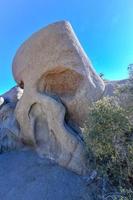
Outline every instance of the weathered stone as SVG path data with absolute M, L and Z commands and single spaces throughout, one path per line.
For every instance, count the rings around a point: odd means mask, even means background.
M 13 62 L 13 74 L 16 81 L 24 90 L 23 96 L 17 104 L 15 112 L 17 120 L 20 125 L 20 132 L 21 136 L 26 143 L 30 143 L 34 145 L 38 151 L 40 155 L 44 155 L 51 159 L 56 161 L 59 164 L 80 174 L 86 174 L 85 150 L 83 141 L 76 129 L 72 129 L 68 126 L 67 122 L 73 121 L 75 123 L 82 126 L 86 117 L 88 105 L 100 98 L 104 90 L 104 84 L 101 78 L 97 75 L 83 50 L 72 29 L 71 25 L 67 22 L 63 21 L 51 25 L 32 35 L 18 50 Z M 68 113 L 66 122 L 66 108 Z
M 4 102 L 4 98 L 2 97 L 0 97 L 0 105 L 1 107 Z
M 0 107 L 0 153 L 14 149 L 21 147 L 22 145 L 21 139 L 19 133 L 20 133 L 19 126 L 19 125 L 16 120 L 14 111 L 16 106 L 16 104 L 21 95 L 20 94 L 21 89 L 17 87 L 14 87 L 9 91 L 1 96 L 2 103 Z
M 23 94 L 23 89 L 19 88 L 21 87 L 16 86 L 12 88 L 7 92 L 1 95 L 2 98 L 4 99 L 5 103 L 10 103 L 8 102 L 12 103 L 10 102 L 14 103 L 18 103 L 17 102 L 21 97 Z
M 118 87 L 122 87 L 122 86 L 126 85 L 128 80 L 126 79 L 124 80 L 120 80 L 116 81 L 118 80 L 114 81 L 105 81 L 105 90 L 103 96 L 110 96 L 108 97 L 114 96 L 116 91 Z
M 84 121 L 86 117 L 88 104 L 89 104 L 93 101 L 95 101 L 101 97 L 104 90 L 104 84 L 102 80 L 96 73 L 93 68 L 91 63 L 87 57 L 74 33 L 71 26 L 68 22 L 63 21 L 50 25 L 47 27 L 32 35 L 18 50 L 13 62 L 13 74 L 17 82 L 23 87 L 28 90 L 34 89 L 38 92 L 49 95 L 54 94 L 58 95 L 66 106 L 68 110 L 71 120 L 82 126 Z
M 109 81 L 105 82 L 105 87 L 104 96 L 115 97 L 115 99 L 120 106 L 127 110 L 128 109 L 130 109 L 131 115 L 131 121 L 133 121 L 132 119 L 133 113 L 133 112 L 131 112 L 131 107 L 133 107 L 133 97 L 131 93 L 130 93 L 128 89 L 129 87 L 129 79 L 125 79 L 123 80 L 113 81 Z
M 93 185 L 93 188 L 87 187 L 85 181 L 83 181 L 82 177 L 77 175 L 76 174 L 61 167 L 53 163 L 49 160 L 45 158 L 41 160 L 36 153 L 32 151 L 13 151 L 15 152 L 6 153 L 0 156 L 0 200 L 94 200 L 94 193 L 96 192 L 96 188 Z

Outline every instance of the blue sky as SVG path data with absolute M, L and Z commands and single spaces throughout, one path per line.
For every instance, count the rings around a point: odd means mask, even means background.
M 93 64 L 97 72 L 101 72 L 105 74 L 105 78 L 113 80 L 127 78 L 127 67 L 129 63 L 133 63 L 133 0 L 62 0 L 0 0 L 0 94 L 8 90 L 15 85 L 12 75 L 11 65 L 12 67 L 12 60 L 18 47 L 34 32 L 50 23 L 64 19 L 70 21 L 82 45 Z

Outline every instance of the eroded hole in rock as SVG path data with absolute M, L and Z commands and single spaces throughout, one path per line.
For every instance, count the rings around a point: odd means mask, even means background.
M 74 95 L 79 87 L 80 84 L 83 80 L 83 76 L 77 72 L 73 70 L 67 68 L 61 67 L 57 67 L 53 70 L 49 71 L 43 74 L 38 83 L 38 91 L 42 93 L 45 92 L 51 94 L 56 94 L 60 96 L 70 96 Z
M 24 89 L 24 82 L 21 80 L 19 83 L 19 87 L 22 89 Z

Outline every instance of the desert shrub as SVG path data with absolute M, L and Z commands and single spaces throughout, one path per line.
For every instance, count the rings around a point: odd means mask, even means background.
M 118 99 L 120 105 L 125 108 L 128 112 L 128 114 L 130 117 L 132 122 L 133 122 L 132 117 L 133 119 L 133 102 L 132 104 L 133 100 L 133 64 L 130 64 L 128 68 L 128 78 L 124 84 L 120 85 L 117 86 L 115 92 L 115 97 L 117 97 L 117 101 Z
M 84 139 L 86 144 L 86 148 L 88 153 L 89 166 L 98 170 L 101 175 L 108 176 L 111 181 L 114 185 L 132 185 L 132 181 L 133 167 L 133 149 L 132 134 L 130 122 L 127 115 L 127 112 L 122 108 L 115 102 L 114 98 L 104 98 L 92 104 L 92 106 L 88 110 L 88 118 L 85 123 L 84 128 Z

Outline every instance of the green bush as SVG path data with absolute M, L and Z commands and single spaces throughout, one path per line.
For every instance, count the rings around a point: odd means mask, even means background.
M 132 137 L 132 133 L 130 123 L 126 111 L 122 108 L 115 102 L 114 98 L 103 98 L 93 104 L 91 108 L 88 109 L 88 118 L 84 126 L 84 138 L 88 154 L 89 166 L 98 170 L 101 174 L 109 177 L 113 184 L 119 185 L 124 185 L 128 183 L 128 186 L 133 179 L 132 175 L 133 173 L 133 145 L 131 137 Z
M 130 116 L 131 122 L 133 125 L 133 64 L 131 64 L 130 66 L 129 64 L 128 71 L 128 78 L 124 84 L 117 85 L 116 89 L 115 90 L 115 96 L 119 102 L 119 104 L 123 107 L 128 111 L 128 115 Z

